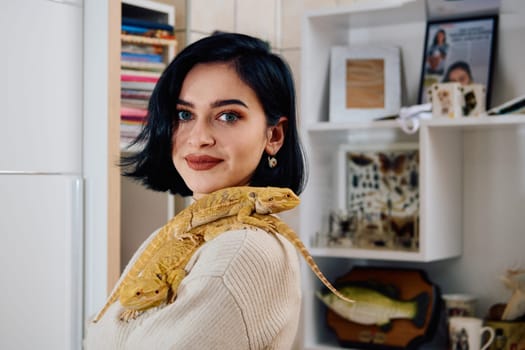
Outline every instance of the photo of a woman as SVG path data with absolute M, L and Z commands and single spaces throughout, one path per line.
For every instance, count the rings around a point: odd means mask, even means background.
M 447 56 L 449 46 L 447 42 L 447 38 L 446 33 L 444 29 L 439 29 L 434 36 L 432 44 L 427 52 L 426 67 L 426 72 L 429 74 L 435 74 L 442 75 L 444 72 L 445 63 Z
M 427 26 L 423 56 L 418 103 L 428 103 L 428 90 L 435 83 L 458 82 L 463 86 L 475 83 L 484 85 L 488 97 L 490 95 L 491 77 L 493 58 L 493 48 L 497 30 L 497 16 L 487 16 L 483 17 L 441 20 L 429 22 Z M 487 97 L 485 102 L 486 106 L 490 105 Z

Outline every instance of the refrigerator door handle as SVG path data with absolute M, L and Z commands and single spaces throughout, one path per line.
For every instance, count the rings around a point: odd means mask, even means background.
M 84 178 L 74 175 L 72 183 L 72 209 L 71 232 L 69 245 L 71 248 L 70 260 L 67 265 L 69 270 L 68 273 L 71 277 L 71 291 L 69 304 L 71 308 L 71 336 L 69 340 L 70 348 L 73 349 L 77 348 L 82 341 L 83 337 L 84 304 L 83 300 L 84 278 L 84 190 Z

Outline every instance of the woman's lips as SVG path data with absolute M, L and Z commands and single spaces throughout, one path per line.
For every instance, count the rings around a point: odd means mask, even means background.
M 185 159 L 189 167 L 194 170 L 208 170 L 214 167 L 219 164 L 223 160 L 221 159 L 209 156 L 199 155 L 200 156 L 194 155 L 190 155 L 185 157 Z

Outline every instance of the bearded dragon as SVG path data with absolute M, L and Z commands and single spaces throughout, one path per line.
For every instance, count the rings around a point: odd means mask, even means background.
M 328 280 L 320 270 L 305 246 L 296 233 L 285 223 L 273 215 L 261 215 L 256 213 L 251 216 L 257 220 L 258 225 L 245 224 L 238 221 L 236 217 L 226 217 L 205 225 L 199 226 L 189 231 L 183 241 L 173 240 L 167 243 L 149 263 L 145 268 L 143 273 L 137 278 L 129 279 L 122 289 L 120 295 L 120 302 L 126 309 L 119 318 L 125 322 L 135 318 L 144 310 L 160 305 L 165 302 L 169 304 L 174 301 L 177 294 L 178 286 L 186 274 L 184 267 L 198 247 L 208 241 L 227 231 L 252 227 L 260 228 L 267 232 L 274 234 L 280 234 L 292 243 L 305 259 L 308 265 L 324 285 L 330 289 L 335 295 L 345 301 L 352 303 L 354 301 L 341 294 Z
M 178 286 L 186 275 L 185 266 L 195 252 L 204 242 L 203 236 L 196 233 L 185 235 L 179 239 L 173 239 L 165 243 L 163 247 L 151 259 L 138 276 L 127 278 L 120 291 L 119 297 L 120 303 L 127 309 L 120 316 L 120 320 L 125 321 L 136 318 L 142 311 L 159 305 L 165 302 L 170 303 L 174 301 L 177 295 Z M 196 227 L 196 230 L 207 225 Z
M 297 206 L 301 200 L 290 189 L 274 187 L 260 187 L 241 186 L 222 189 L 211 193 L 194 202 L 169 221 L 151 240 L 120 282 L 114 289 L 103 308 L 92 321 L 97 322 L 114 302 L 118 300 L 123 286 L 130 280 L 136 279 L 148 263 L 162 248 L 167 242 L 173 239 L 181 240 L 183 235 L 194 228 L 201 226 L 222 218 L 234 216 L 241 223 L 264 227 L 264 223 L 251 216 L 253 213 L 264 214 L 276 213 L 291 209 Z M 192 235 L 186 235 L 184 239 L 192 239 Z M 194 244 L 200 243 L 199 238 Z

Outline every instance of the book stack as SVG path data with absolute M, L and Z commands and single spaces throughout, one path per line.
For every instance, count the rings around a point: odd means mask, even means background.
M 123 17 L 121 31 L 121 40 L 122 44 L 121 55 L 121 108 L 120 112 L 121 128 L 121 145 L 126 146 L 138 136 L 147 118 L 147 110 L 150 97 L 157 82 L 166 66 L 165 59 L 166 46 L 174 43 L 173 27 L 167 24 L 149 21 Z

